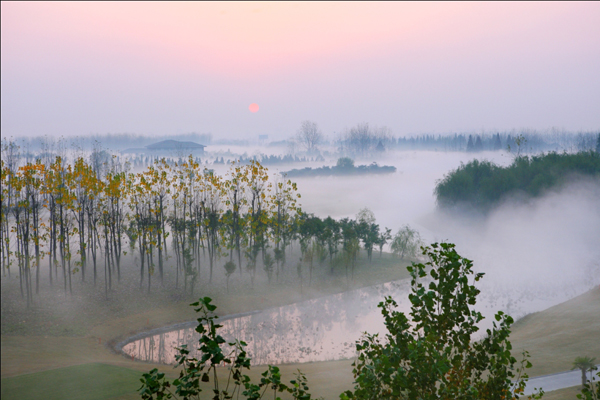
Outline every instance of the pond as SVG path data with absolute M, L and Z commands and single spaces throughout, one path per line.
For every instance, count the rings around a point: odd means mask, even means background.
M 377 305 L 386 295 L 393 295 L 397 300 L 402 298 L 408 303 L 407 295 L 409 287 L 409 281 L 397 281 L 355 290 L 249 314 L 218 319 L 217 322 L 223 325 L 219 332 L 228 342 L 236 338 L 248 344 L 247 350 L 252 360 L 252 365 L 299 363 L 352 358 L 355 354 L 355 342 L 365 330 L 371 333 L 384 331 L 383 320 Z M 196 321 L 145 334 L 144 337 L 132 337 L 122 346 L 121 351 L 129 357 L 142 361 L 167 364 L 175 364 L 176 347 L 187 345 L 189 350 L 197 347 L 199 335 L 195 331 Z M 399 302 L 401 311 L 407 311 L 409 307 Z
M 398 310 L 408 314 L 410 307 L 408 296 L 411 281 L 405 280 L 385 283 L 271 309 L 219 318 L 217 322 L 223 325 L 219 333 L 229 342 L 236 338 L 247 343 L 247 349 L 253 365 L 299 363 L 347 359 L 355 356 L 355 342 L 364 332 L 384 334 L 385 328 L 378 304 L 386 296 L 392 296 L 399 304 Z M 185 345 L 191 350 L 197 347 L 199 336 L 194 329 L 198 322 L 194 321 L 139 334 L 121 343 L 116 348 L 128 357 L 142 361 L 166 364 L 175 364 L 176 348 Z M 507 311 L 516 319 L 528 313 L 539 311 L 575 296 L 570 293 L 528 296 L 504 293 L 486 288 L 478 298 L 476 309 L 487 318 L 480 325 L 481 333 L 491 326 L 495 312 L 499 310 Z M 199 356 L 192 351 L 190 355 Z

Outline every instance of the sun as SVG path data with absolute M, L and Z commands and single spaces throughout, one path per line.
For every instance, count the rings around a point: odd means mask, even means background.
M 255 103 L 253 103 L 249 105 L 249 110 L 253 113 L 255 113 L 259 111 L 259 105 Z

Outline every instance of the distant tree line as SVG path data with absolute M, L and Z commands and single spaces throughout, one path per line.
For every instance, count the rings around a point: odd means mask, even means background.
M 281 155 L 274 155 L 258 154 L 260 155 L 247 156 L 243 155 L 238 157 L 231 156 L 226 158 L 225 156 L 217 156 L 213 162 L 213 164 L 228 164 L 234 161 L 236 161 L 242 164 L 247 164 L 253 162 L 258 162 L 262 165 L 266 166 L 270 165 L 287 164 L 306 162 L 314 162 L 312 161 L 322 162 L 326 161 L 321 154 L 312 157 L 306 156 L 301 156 L 289 154 Z
M 521 149 L 524 154 L 552 151 L 576 152 L 598 149 L 600 132 L 596 131 L 580 132 L 571 132 L 553 129 L 549 131 L 519 130 L 491 133 L 479 133 L 424 134 L 412 136 L 396 137 L 388 127 L 374 127 L 365 122 L 345 130 L 338 136 L 329 141 L 314 122 L 304 121 L 292 139 L 285 141 L 273 142 L 267 145 L 288 145 L 289 154 L 283 156 L 265 155 L 249 157 L 244 154 L 243 158 L 257 160 L 265 165 L 272 164 L 314 160 L 321 161 L 322 155 L 330 153 L 319 148 L 324 145 L 335 147 L 338 155 L 359 158 L 391 150 L 464 151 L 469 152 L 506 150 L 515 147 L 515 139 L 522 136 L 528 144 Z M 104 148 L 115 151 L 133 147 L 142 147 L 156 142 L 160 137 L 138 134 L 122 133 L 120 134 L 100 134 L 69 138 L 55 138 L 44 136 L 29 138 L 20 138 L 18 144 L 22 150 L 21 155 L 29 161 L 35 159 L 37 154 L 47 152 L 54 148 L 58 150 L 57 154 L 63 157 L 68 144 L 75 149 L 96 148 L 101 144 Z M 190 134 L 168 135 L 171 139 L 197 142 L 203 144 L 224 144 L 246 146 L 252 144 L 247 140 L 237 140 L 213 139 L 211 134 L 188 133 Z M 230 159 L 240 159 L 240 157 L 232 154 Z
M 40 136 L 28 138 L 21 138 L 19 144 L 21 148 L 36 150 L 46 147 L 50 143 L 65 146 L 68 144 L 81 148 L 90 148 L 99 143 L 106 148 L 113 150 L 123 150 L 129 148 L 140 148 L 157 142 L 164 139 L 167 135 L 169 139 L 181 141 L 191 141 L 206 145 L 213 144 L 212 134 L 191 132 L 183 134 L 151 135 L 131 133 L 124 133 L 88 134 L 84 136 L 66 137 L 57 138 L 45 136 Z
M 369 155 L 386 150 L 420 150 L 474 152 L 507 150 L 516 148 L 516 139 L 521 136 L 526 144 L 520 149 L 524 153 L 537 153 L 547 151 L 564 151 L 571 152 L 595 150 L 600 132 L 580 132 L 575 134 L 561 131 L 542 132 L 530 131 L 520 131 L 474 134 L 458 133 L 441 135 L 426 134 L 409 137 L 394 137 L 388 129 L 382 128 L 371 129 L 368 124 L 360 124 L 341 135 L 335 142 L 340 153 L 358 157 Z
M 577 153 L 560 153 L 552 152 L 536 156 L 518 156 L 508 167 L 500 167 L 489 161 L 474 160 L 457 168 L 449 173 L 437 183 L 435 190 L 438 205 L 443 208 L 450 208 L 458 206 L 467 206 L 486 213 L 509 195 L 519 193 L 534 197 L 542 194 L 547 190 L 562 184 L 576 175 L 600 178 L 600 153 L 593 151 L 586 151 Z
M 311 161 L 324 162 L 325 160 L 322 155 L 319 154 L 311 157 L 307 156 L 301 156 L 289 154 L 283 155 L 270 155 L 262 154 L 260 155 L 246 158 L 242 157 L 238 159 L 243 162 L 248 162 L 251 160 L 258 161 L 263 165 L 267 165 L 288 164 L 298 162 L 306 162 Z

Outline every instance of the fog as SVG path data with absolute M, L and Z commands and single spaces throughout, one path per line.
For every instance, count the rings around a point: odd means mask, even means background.
M 481 153 L 476 156 L 465 153 L 427 152 L 397 152 L 376 160 L 381 164 L 397 166 L 396 174 L 355 178 L 309 178 L 297 179 L 303 210 L 323 217 L 330 215 L 335 218 L 354 217 L 360 209 L 366 207 L 373 211 L 380 226 L 392 228 L 394 234 L 403 224 L 408 224 L 419 231 L 425 243 L 444 241 L 456 243 L 458 253 L 475 261 L 475 270 L 487 273 L 481 283 L 482 296 L 496 296 L 498 308 L 511 312 L 518 318 L 528 313 L 541 310 L 584 292 L 600 282 L 600 182 L 576 179 L 564 186 L 535 199 L 508 199 L 486 217 L 465 212 L 443 212 L 437 209 L 433 192 L 436 182 L 453 169 L 474 158 L 490 160 L 499 165 L 511 164 L 513 156 L 504 152 Z

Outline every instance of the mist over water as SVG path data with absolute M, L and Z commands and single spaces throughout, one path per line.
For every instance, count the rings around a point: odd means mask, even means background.
M 600 185 L 598 181 L 575 181 L 556 191 L 551 191 L 541 198 L 530 200 L 524 203 L 508 200 L 489 215 L 485 221 L 476 221 L 465 223 L 465 217 L 455 217 L 438 213 L 431 221 L 440 238 L 447 238 L 455 243 L 465 256 L 475 260 L 475 269 L 487 273 L 481 284 L 482 296 L 498 296 L 501 307 L 517 318 L 527 313 L 538 311 L 576 296 L 600 284 Z
M 387 226 L 395 231 L 406 223 L 418 228 L 422 235 L 427 234 L 421 219 L 435 211 L 435 199 L 433 192 L 437 180 L 442 179 L 445 174 L 458 167 L 461 162 L 465 163 L 475 158 L 484 158 L 501 165 L 509 164 L 512 160 L 509 155 L 502 152 L 485 152 L 478 155 L 463 153 L 414 151 L 391 153 L 381 157 L 355 161 L 355 165 L 369 164 L 376 161 L 379 165 L 393 165 L 398 169 L 395 174 L 375 175 L 367 175 L 356 177 L 339 177 L 295 178 L 302 197 L 301 203 L 304 211 L 323 217 L 329 215 L 335 218 L 354 217 L 360 209 L 366 207 L 373 211 L 381 227 Z
M 303 209 L 322 217 L 329 215 L 335 218 L 354 217 L 361 208 L 367 207 L 373 211 L 380 226 L 391 228 L 394 234 L 403 224 L 408 224 L 419 231 L 426 245 L 439 240 L 456 243 L 458 253 L 473 260 L 475 269 L 486 274 L 480 285 L 483 296 L 491 296 L 498 309 L 506 310 L 518 318 L 528 313 L 539 311 L 581 294 L 600 282 L 600 182 L 573 178 L 568 184 L 534 199 L 508 199 L 486 217 L 467 212 L 451 213 L 437 210 L 433 192 L 437 181 L 462 163 L 466 163 L 475 158 L 488 160 L 502 166 L 510 164 L 514 158 L 506 152 L 461 153 L 416 151 L 392 153 L 381 159 L 373 160 L 381 164 L 397 166 L 395 174 L 357 177 L 301 178 L 297 179 Z

